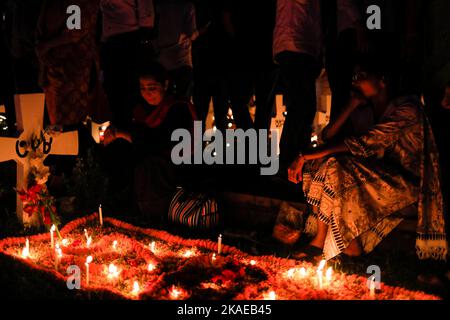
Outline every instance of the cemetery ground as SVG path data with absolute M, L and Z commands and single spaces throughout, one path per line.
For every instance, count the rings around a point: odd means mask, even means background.
M 100 169 L 93 154 L 89 151 L 83 159 L 73 157 L 65 161 L 65 166 L 73 167 L 71 175 L 61 174 L 51 163 L 56 158 L 48 157 L 52 173 L 48 183 L 50 192 L 57 198 L 58 211 L 62 219 L 62 225 L 77 218 L 90 215 L 98 209 L 99 201 L 102 201 L 104 215 L 113 217 L 140 227 L 161 229 L 186 238 L 217 239 L 217 233 L 197 232 L 169 225 L 163 222 L 146 219 L 137 213 L 135 208 L 128 208 L 123 203 L 126 196 L 122 194 L 108 194 L 108 183 Z M 368 277 L 367 266 L 378 265 L 381 270 L 381 281 L 387 285 L 400 286 L 406 289 L 422 291 L 448 300 L 449 296 L 448 264 L 426 263 L 418 260 L 414 251 L 414 237 L 406 239 L 401 234 L 393 232 L 375 251 L 368 255 L 360 258 L 335 260 L 331 264 L 336 271 Z M 98 292 L 94 295 L 80 292 L 75 295 L 68 290 L 65 285 L 52 282 L 45 276 L 30 276 L 36 271 L 30 271 L 24 266 L 13 264 L 10 259 L 0 254 L 0 265 L 3 271 L 0 275 L 0 296 L 24 299 L 31 298 L 62 299 L 66 298 L 89 299 L 97 299 L 108 298 L 108 293 Z M 26 230 L 19 224 L 15 211 L 15 190 L 16 164 L 12 161 L 0 164 L 0 238 L 23 236 L 44 232 L 44 230 Z M 252 255 L 272 255 L 280 257 L 289 258 L 294 249 L 281 244 L 272 239 L 270 230 L 253 230 L 251 226 L 244 226 L 239 230 L 231 230 L 225 226 L 224 235 L 228 231 L 236 236 L 226 238 L 226 243 Z M 297 246 L 304 244 L 308 240 L 303 237 Z

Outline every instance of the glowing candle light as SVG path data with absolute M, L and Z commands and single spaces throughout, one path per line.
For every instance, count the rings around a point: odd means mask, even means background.
M 214 253 L 212 257 L 212 261 L 216 261 L 217 257 L 216 259 L 216 254 Z
M 151 272 L 155 270 L 156 268 L 156 267 L 153 263 L 149 263 L 147 268 L 149 272 Z
M 150 248 L 151 252 L 155 254 L 156 252 L 156 244 L 154 240 L 150 245 Z
M 291 279 L 293 278 L 296 270 L 294 269 L 289 269 L 287 273 L 287 277 Z
M 375 299 L 376 291 L 375 293 L 376 286 L 375 277 L 372 277 L 370 281 L 370 297 L 373 299 Z
M 56 229 L 56 226 L 53 224 L 50 229 L 51 245 L 52 250 L 54 247 L 54 233 Z
M 139 295 L 140 289 L 140 287 L 138 281 L 134 281 L 132 293 L 132 295 L 136 295 L 135 296 Z
M 303 266 L 300 270 L 300 274 L 302 277 L 306 277 L 307 276 L 307 272 L 305 268 Z
M 62 257 L 62 251 L 58 242 L 55 247 L 55 269 L 58 269 L 60 261 L 60 260 Z
M 29 241 L 27 237 L 25 247 L 23 248 L 22 253 L 22 258 L 26 259 L 30 257 Z
M 100 225 L 102 228 L 103 224 L 103 217 L 102 210 L 102 206 L 100 203 L 99 210 L 99 215 Z
M 269 293 L 264 296 L 264 300 L 276 300 L 276 293 L 274 291 L 270 291 Z
M 250 263 L 250 265 L 254 266 L 258 263 L 254 260 L 251 260 Z
M 323 287 L 323 270 L 325 266 L 326 262 L 325 260 L 322 260 L 319 265 L 317 270 L 317 274 L 319 286 L 319 289 L 322 289 Z
M 332 280 L 332 277 L 333 271 L 332 267 L 329 267 L 326 272 L 326 278 L 327 284 L 330 284 Z
M 87 241 L 89 237 L 89 235 L 87 229 L 84 229 L 84 234 L 86 238 Z
M 108 268 L 108 279 L 114 279 L 118 277 L 120 273 L 120 272 L 117 267 L 112 263 L 111 263 Z
M 220 234 L 218 238 L 218 254 L 220 255 L 222 251 L 222 235 Z
M 93 259 L 92 256 L 88 256 L 86 259 L 85 265 L 86 267 L 86 281 L 87 285 L 89 285 L 90 279 L 89 266 Z
M 90 236 L 88 236 L 87 241 L 87 245 L 86 243 L 88 249 L 89 247 L 90 249 L 90 246 L 92 242 L 92 237 Z
M 170 295 L 171 299 L 177 299 L 182 295 L 182 291 L 174 286 L 173 285 L 170 291 Z
M 188 250 L 184 252 L 183 257 L 185 258 L 189 258 L 195 255 L 195 252 L 192 250 Z
M 113 243 L 113 250 L 116 250 L 117 249 L 117 245 L 118 241 L 116 240 L 114 240 Z

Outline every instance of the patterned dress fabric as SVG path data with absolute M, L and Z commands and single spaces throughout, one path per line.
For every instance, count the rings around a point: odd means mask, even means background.
M 445 259 L 447 254 L 447 244 L 445 232 L 442 195 L 440 185 L 438 155 L 432 132 L 419 101 L 412 97 L 405 97 L 392 101 L 378 123 L 359 137 L 349 137 L 344 140 L 351 153 L 306 163 L 303 176 L 303 187 L 308 203 L 318 208 L 318 214 L 310 216 L 310 220 L 318 219 L 329 226 L 324 248 L 324 255 L 327 260 L 339 255 L 355 239 L 359 237 L 366 253 L 372 251 L 403 219 L 396 213 L 411 206 L 417 206 L 418 218 L 416 249 L 420 258 Z M 307 225 L 311 226 L 313 222 L 309 221 Z

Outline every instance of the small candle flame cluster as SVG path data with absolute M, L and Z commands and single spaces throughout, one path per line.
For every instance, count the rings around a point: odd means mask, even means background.
M 332 282 L 333 278 L 333 271 L 332 266 L 328 268 L 325 273 L 325 279 L 323 272 L 326 266 L 326 261 L 322 260 L 319 264 L 316 271 L 317 283 L 319 289 L 323 289 L 325 286 L 329 286 Z M 310 272 L 305 268 L 303 267 L 301 268 L 293 268 L 289 269 L 286 273 L 286 278 L 293 280 L 299 280 L 310 279 L 309 276 Z
M 30 250 L 29 241 L 27 237 L 25 247 L 23 248 L 22 253 L 22 258 L 26 259 L 30 257 Z

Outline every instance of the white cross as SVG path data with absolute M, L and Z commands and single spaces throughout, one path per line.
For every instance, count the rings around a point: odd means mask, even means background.
M 18 138 L 0 137 L 0 162 L 15 160 L 17 164 L 17 190 L 22 190 L 26 188 L 28 182 L 27 179 L 30 167 L 28 158 L 26 155 L 26 146 L 31 144 L 31 137 L 40 137 L 43 129 L 44 104 L 45 98 L 44 94 L 24 94 L 15 96 L 15 106 L 17 126 L 18 131 L 21 132 Z M 71 131 L 73 132 L 62 133 L 52 137 L 44 134 L 45 142 L 38 147 L 44 152 L 44 158 L 49 155 L 78 155 L 78 131 Z M 26 225 L 31 225 L 35 226 L 39 225 L 38 217 L 34 215 L 30 217 L 23 212 L 23 203 L 17 195 L 16 206 L 16 212 L 20 222 Z

